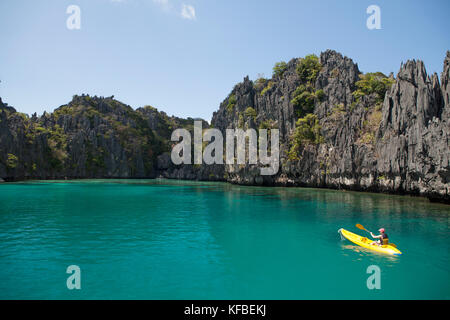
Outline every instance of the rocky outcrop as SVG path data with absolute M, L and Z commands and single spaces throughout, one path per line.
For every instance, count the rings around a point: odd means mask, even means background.
M 143 114 L 112 98 L 102 98 L 83 95 L 74 97 L 71 102 L 58 108 L 52 114 L 44 113 L 40 118 L 35 115 L 31 117 L 11 109 L 0 112 L 0 176 L 6 180 L 12 180 L 32 178 L 48 179 L 85 178 L 151 178 L 156 176 L 155 168 L 156 156 L 169 149 L 169 145 L 156 137 L 155 133 L 149 126 Z
M 172 163 L 170 154 L 171 153 L 167 152 L 157 157 L 157 167 L 158 177 L 170 179 L 187 180 L 210 181 L 227 181 L 224 175 L 225 169 L 223 165 L 196 165 L 192 164 L 180 165 L 175 165 Z
M 409 61 L 402 64 L 396 77 L 376 73 L 363 75 L 352 60 L 332 50 L 327 50 L 317 59 L 320 67 L 314 77 L 305 78 L 298 68 L 306 59 L 292 59 L 270 78 L 252 81 L 247 77 L 235 87 L 213 115 L 211 125 L 224 133 L 227 128 L 280 129 L 280 170 L 274 176 L 260 176 L 259 165 L 172 165 L 169 152 L 173 144 L 170 140 L 174 128 L 186 128 L 192 132 L 194 119 L 173 117 L 148 106 L 136 110 L 114 99 L 85 96 L 75 96 L 69 104 L 60 107 L 51 114 L 27 116 L 0 101 L 0 177 L 5 180 L 36 178 L 144 178 L 162 177 L 176 179 L 223 181 L 246 185 L 291 186 L 306 186 L 419 195 L 438 201 L 450 203 L 450 101 L 450 52 L 447 52 L 441 77 L 427 74 L 423 61 Z M 317 119 L 320 138 L 315 141 L 299 141 L 296 133 L 305 109 Z M 365 88 L 359 79 L 371 79 L 373 87 Z M 309 100 L 297 99 L 301 93 Z M 210 125 L 203 120 L 203 129 Z
M 295 90 L 301 81 L 294 68 L 300 60 L 292 59 L 282 77 L 275 77 L 265 82 L 271 84 L 268 90 L 260 88 L 247 78 L 235 88 L 213 116 L 212 125 L 223 130 L 239 126 L 239 117 L 248 105 L 256 110 L 257 116 L 253 119 L 245 119 L 243 128 L 256 128 L 265 122 L 280 130 L 281 142 L 281 169 L 277 175 L 260 177 L 258 170 L 252 170 L 252 166 L 228 166 L 226 170 L 227 180 L 234 183 L 291 186 L 305 186 L 413 194 L 426 196 L 434 200 L 448 202 L 450 197 L 449 176 L 450 172 L 449 161 L 450 154 L 449 135 L 449 52 L 446 57 L 440 83 L 437 75 L 428 76 L 422 61 L 409 61 L 402 65 L 393 85 L 386 94 L 383 103 L 379 103 L 376 94 L 368 94 L 357 99 L 354 94 L 360 73 L 356 64 L 350 59 L 334 51 L 328 50 L 320 55 L 321 69 L 314 83 L 314 90 L 323 90 L 325 98 L 321 101 L 315 101 L 314 113 L 319 119 L 324 142 L 302 146 L 298 159 L 293 161 L 287 155 L 298 118 L 292 100 Z M 236 102 L 232 113 L 228 107 L 231 96 Z
M 379 158 L 376 168 L 384 177 L 384 187 L 395 191 L 400 190 L 410 193 L 415 193 L 428 196 L 434 199 L 448 198 L 450 193 L 450 147 L 449 143 L 450 135 L 450 126 L 448 94 L 449 63 L 450 59 L 449 53 L 447 53 L 441 80 L 442 90 L 437 75 L 428 76 L 423 63 L 419 61 L 409 61 L 401 67 L 397 80 L 384 100 L 382 122 L 378 132 L 379 142 L 376 147 Z

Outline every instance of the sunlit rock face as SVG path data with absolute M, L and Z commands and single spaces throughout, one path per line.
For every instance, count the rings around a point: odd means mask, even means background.
M 175 165 L 171 162 L 170 153 L 172 147 L 171 134 L 176 128 L 185 128 L 192 132 L 194 120 L 172 117 L 149 106 L 135 110 L 111 97 L 74 96 L 72 101 L 49 114 L 26 116 L 0 100 L 0 178 L 5 181 L 32 178 L 50 179 L 79 178 L 150 178 L 159 177 L 194 180 L 225 181 L 246 185 L 308 186 L 420 195 L 442 202 L 450 202 L 450 151 L 449 140 L 450 116 L 450 51 L 446 54 L 443 71 L 440 77 L 436 74 L 428 75 L 423 62 L 413 60 L 402 64 L 396 77 L 373 73 L 375 81 L 387 81 L 390 85 L 380 96 L 379 92 L 361 92 L 360 80 L 365 78 L 351 59 L 329 49 L 317 58 L 320 67 L 313 80 L 306 84 L 297 70 L 304 58 L 296 58 L 284 64 L 284 69 L 270 78 L 252 81 L 247 77 L 235 86 L 213 114 L 211 124 L 225 135 L 225 129 L 278 129 L 280 134 L 280 168 L 275 175 L 260 176 L 259 165 Z M 309 113 L 317 120 L 314 132 L 321 137 L 315 143 L 301 142 L 293 152 L 299 120 L 306 116 L 298 111 L 304 106 L 295 102 L 302 87 L 311 100 Z M 210 128 L 209 124 L 203 120 L 203 129 Z

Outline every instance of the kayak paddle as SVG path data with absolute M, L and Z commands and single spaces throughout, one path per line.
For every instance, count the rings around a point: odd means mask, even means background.
M 372 233 L 370 231 L 364 228 L 365 227 L 360 224 L 356 224 L 356 227 L 362 230 L 364 230 L 369 233 Z
M 370 231 L 364 228 L 365 227 L 360 224 L 356 224 L 356 227 L 362 230 L 364 230 L 369 233 L 371 233 Z M 396 248 L 397 246 L 395 244 L 391 243 L 388 244 L 391 245 L 391 246 Z

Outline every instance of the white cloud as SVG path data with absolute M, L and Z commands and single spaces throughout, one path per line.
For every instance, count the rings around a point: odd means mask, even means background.
M 196 18 L 196 14 L 195 9 L 193 6 L 184 4 L 182 6 L 181 15 L 183 18 L 191 20 L 195 20 Z
M 153 2 L 154 3 L 162 8 L 162 9 L 167 10 L 171 9 L 172 6 L 171 5 L 169 2 L 169 0 L 152 0 Z
M 184 19 L 192 20 L 196 20 L 196 12 L 194 6 L 186 4 L 183 3 L 181 7 L 181 11 L 177 11 L 172 3 L 172 0 L 152 0 L 152 1 L 155 5 L 160 7 L 160 8 L 168 13 L 173 13 L 177 15 L 182 17 Z M 129 1 L 127 0 L 109 0 L 109 1 L 117 3 L 123 3 Z

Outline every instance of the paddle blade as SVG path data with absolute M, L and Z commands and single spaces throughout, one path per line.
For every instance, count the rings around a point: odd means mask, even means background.
M 356 224 L 356 227 L 369 233 L 370 233 L 370 231 L 364 228 L 365 227 L 360 224 Z

